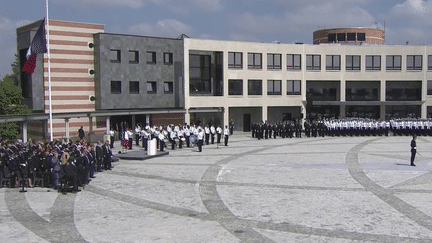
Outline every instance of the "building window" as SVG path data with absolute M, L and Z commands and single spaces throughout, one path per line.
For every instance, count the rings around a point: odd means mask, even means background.
M 344 42 L 346 40 L 346 36 L 345 33 L 337 33 L 337 41 L 340 42 Z
M 341 56 L 339 55 L 326 55 L 326 70 L 340 70 L 340 60 Z
M 301 81 L 299 80 L 287 80 L 287 95 L 300 95 L 301 93 Z
M 137 51 L 130 50 L 129 53 L 129 63 L 134 64 L 138 64 L 139 62 L 139 52 Z
M 281 54 L 267 54 L 267 69 L 272 70 L 279 69 L 280 71 L 281 67 Z
M 111 94 L 121 94 L 121 81 L 111 81 Z
M 422 70 L 422 55 L 407 55 L 407 70 Z
M 262 80 L 248 80 L 248 95 L 262 95 Z
M 156 82 L 154 81 L 150 81 L 148 82 L 147 83 L 147 93 L 150 94 L 155 94 L 157 93 L 157 89 Z
M 328 41 L 329 43 L 333 43 L 336 42 L 336 34 L 328 34 Z
M 164 82 L 164 93 L 167 94 L 172 94 L 173 92 L 173 82 L 169 81 L 165 81 L 167 82 Z
M 267 95 L 281 95 L 281 80 L 268 80 L 267 83 Z
M 321 56 L 319 55 L 307 55 L 306 58 L 306 69 L 309 70 L 321 70 Z
M 147 53 L 146 51 L 146 56 L 147 64 L 156 64 L 156 52 L 148 51 Z
M 228 68 L 237 69 L 241 69 L 242 67 L 242 54 L 244 53 L 238 52 L 228 52 Z
M 173 64 L 173 53 L 164 53 L 164 64 L 169 65 Z
M 428 55 L 428 70 L 432 70 L 432 55 Z
M 401 57 L 403 56 L 397 55 L 387 55 L 386 58 L 386 70 L 401 70 Z
M 228 80 L 229 95 L 243 95 L 243 80 L 239 79 L 235 79 L 231 80 Z
M 201 94 L 205 93 L 210 94 L 211 92 L 211 71 L 210 73 L 211 55 L 202 55 L 190 54 L 190 67 L 189 71 L 190 81 L 190 93 Z
M 365 33 L 357 33 L 357 41 L 366 41 L 366 38 Z
M 287 69 L 290 70 L 301 70 L 301 55 L 299 54 L 287 54 Z
M 262 69 L 262 54 L 260 53 L 248 53 L 248 68 L 251 69 Z
M 366 70 L 381 70 L 381 56 L 379 55 L 367 55 L 366 58 Z
M 111 49 L 110 52 L 110 62 L 113 63 L 120 63 L 121 61 L 121 51 L 116 49 Z
M 129 84 L 129 90 L 130 94 L 137 94 L 141 93 L 139 91 L 139 81 L 130 81 Z
M 427 95 L 432 95 L 432 81 L 427 81 Z
M 346 58 L 346 70 L 360 70 L 361 68 L 361 56 L 359 55 L 347 55 Z
M 356 33 L 347 33 L 347 41 L 356 41 Z

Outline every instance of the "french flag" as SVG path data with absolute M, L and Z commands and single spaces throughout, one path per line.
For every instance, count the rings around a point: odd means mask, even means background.
M 36 62 L 37 54 L 41 53 L 45 53 L 47 52 L 45 35 L 45 20 L 44 18 L 32 41 L 27 53 L 27 61 L 26 61 L 22 70 L 26 73 L 31 74 L 34 72 L 36 66 Z

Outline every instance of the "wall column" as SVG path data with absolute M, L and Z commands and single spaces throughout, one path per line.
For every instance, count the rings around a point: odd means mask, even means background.
M 185 115 L 183 116 L 185 116 L 184 119 L 185 123 L 188 123 L 186 124 L 190 125 L 190 116 L 189 109 L 186 109 Z
M 68 141 L 70 137 L 69 130 L 69 119 L 71 118 L 65 118 L 65 137 L 67 141 Z
M 23 143 L 26 143 L 27 141 L 27 136 L 28 138 L 27 133 L 27 121 L 24 121 L 22 124 L 22 139 Z
M 268 107 L 266 106 L 262 106 L 262 121 L 265 122 L 267 121 L 268 117 Z
M 89 125 L 88 140 L 86 141 L 91 142 L 91 138 L 93 133 L 93 123 L 92 125 L 93 121 L 93 117 L 89 116 Z
M 150 125 L 150 114 L 146 114 L 146 122 L 149 127 Z
M 110 128 L 110 117 L 106 117 L 105 121 L 106 119 L 106 133 L 104 134 L 109 134 Z

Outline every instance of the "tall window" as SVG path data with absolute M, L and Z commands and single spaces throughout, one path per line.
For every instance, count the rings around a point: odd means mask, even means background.
M 211 56 L 209 55 L 204 55 L 190 54 L 190 92 L 193 94 L 211 93 L 211 80 L 210 76 L 211 76 L 210 70 Z
M 287 95 L 300 95 L 301 93 L 301 81 L 299 80 L 287 80 Z
M 228 55 L 228 68 L 237 69 L 241 69 L 242 67 L 242 52 L 229 52 Z
M 267 69 L 272 70 L 279 69 L 280 71 L 281 67 L 281 54 L 267 54 Z
M 432 95 L 432 81 L 428 80 L 427 83 L 427 95 Z
M 432 70 L 432 55 L 428 55 L 428 70 Z
M 402 56 L 400 55 L 387 55 L 386 58 L 386 70 L 401 70 L 401 60 Z
M 121 94 L 121 81 L 111 81 L 111 94 Z
M 359 55 L 347 55 L 346 58 L 346 70 L 361 70 L 361 56 Z
M 169 53 L 165 52 L 164 55 L 164 64 L 169 65 L 173 64 L 173 53 Z
M 326 55 L 326 70 L 340 70 L 340 66 L 341 62 L 340 60 L 341 56 L 339 55 Z
M 132 94 L 139 94 L 139 81 L 130 81 L 129 84 L 129 93 Z
M 157 89 L 156 82 L 154 81 L 150 81 L 148 82 L 147 83 L 147 93 L 150 94 L 155 94 L 157 93 Z
M 248 69 L 262 69 L 262 54 L 260 53 L 248 53 Z
M 156 64 L 156 52 L 151 51 L 147 51 L 146 54 L 147 65 L 148 64 Z
M 321 70 L 321 56 L 319 55 L 307 55 L 306 58 L 306 69 L 309 70 Z
M 407 70 L 422 70 L 422 55 L 407 55 Z
M 301 70 L 301 55 L 299 54 L 287 54 L 287 70 Z
M 121 61 L 121 51 L 117 49 L 111 49 L 110 52 L 110 62 L 113 63 L 120 63 Z
M 367 55 L 366 58 L 366 70 L 381 70 L 381 56 L 379 55 Z
M 129 53 L 129 63 L 134 64 L 138 64 L 139 62 L 139 52 L 137 51 L 130 50 Z
M 268 80 L 267 84 L 267 95 L 281 95 L 281 80 Z
M 262 95 L 262 80 L 248 80 L 248 95 Z
M 232 79 L 228 80 L 229 95 L 243 95 L 243 80 L 239 79 Z
M 173 82 L 169 81 L 165 81 L 167 82 L 164 82 L 164 93 L 167 94 L 172 94 L 173 92 Z

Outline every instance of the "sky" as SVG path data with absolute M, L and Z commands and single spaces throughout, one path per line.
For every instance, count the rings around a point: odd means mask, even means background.
M 152 36 L 171 37 L 175 38 L 183 34 L 193 38 L 246 41 L 291 43 L 300 42 L 311 44 L 313 31 L 323 28 L 348 27 L 377 27 L 384 29 L 385 22 L 385 45 L 405 45 L 408 40 L 410 45 L 432 44 L 432 0 L 49 0 L 49 19 L 101 24 L 105 25 L 105 32 Z M 7 74 L 12 74 L 11 63 L 15 60 L 16 46 L 16 28 L 46 17 L 46 0 L 0 0 L 0 78 Z

